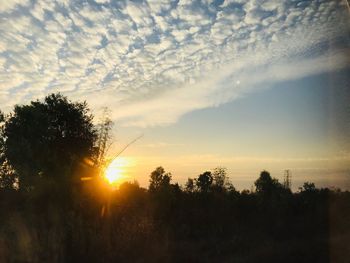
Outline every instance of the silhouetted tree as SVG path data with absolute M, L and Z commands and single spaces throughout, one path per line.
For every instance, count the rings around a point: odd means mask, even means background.
M 188 178 L 188 179 L 185 185 L 185 191 L 188 192 L 193 192 L 195 189 L 195 183 L 193 179 L 192 178 Z
M 210 188 L 212 185 L 213 180 L 212 173 L 209 171 L 207 171 L 202 174 L 199 175 L 197 181 L 196 179 L 196 184 L 198 188 L 201 192 L 208 192 Z
M 18 178 L 18 177 L 16 173 L 13 168 L 9 165 L 6 159 L 4 159 L 0 161 L 0 188 L 4 189 L 11 190 L 18 188 L 18 182 L 17 184 Z
M 118 194 L 117 200 L 120 203 L 128 205 L 133 206 L 137 209 L 144 201 L 144 196 L 146 192 L 144 188 L 140 188 L 138 181 L 133 181 L 135 182 L 125 182 L 121 184 L 117 192 Z
M 255 181 L 256 191 L 258 193 L 266 195 L 271 195 L 273 192 L 282 187 L 282 186 L 278 181 L 277 179 L 271 177 L 269 172 L 264 170 L 260 173 L 260 177 Z
M 163 167 L 158 167 L 151 173 L 150 177 L 150 181 L 149 190 L 152 192 L 157 191 L 157 190 L 166 188 L 170 186 L 171 177 L 171 173 L 166 173 Z
M 5 121 L 6 119 L 4 114 L 0 111 L 0 188 L 7 189 L 14 189 L 17 178 L 16 174 L 14 170 L 10 165 L 6 157 L 5 152 L 5 146 L 4 127 Z
M 301 187 L 298 189 L 302 192 L 310 192 L 310 193 L 318 191 L 317 190 L 317 188 L 316 188 L 314 183 L 306 182 L 305 182 L 302 187 Z
M 96 137 L 96 132 L 92 123 L 92 117 L 86 103 L 74 103 L 70 101 L 65 97 L 59 94 L 53 94 L 48 96 L 42 101 L 33 101 L 28 105 L 20 105 L 15 106 L 14 111 L 5 122 L 3 135 L 4 139 L 4 153 L 9 164 L 18 173 L 20 188 L 29 190 L 34 188 L 45 178 L 55 182 L 55 185 L 71 180 L 73 172 L 79 162 L 85 158 L 91 158 L 94 153 L 94 144 Z
M 213 169 L 212 173 L 213 181 L 213 185 L 214 185 L 218 188 L 219 188 L 223 189 L 228 181 L 227 173 L 227 169 L 223 167 L 217 167 Z
M 225 188 L 226 190 L 232 193 L 239 194 L 239 193 L 231 182 L 227 182 Z

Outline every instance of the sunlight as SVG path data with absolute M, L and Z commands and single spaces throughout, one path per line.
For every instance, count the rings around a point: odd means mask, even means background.
M 114 185 L 119 184 L 119 183 L 127 178 L 126 173 L 126 168 L 129 164 L 129 160 L 127 158 L 119 157 L 113 160 L 107 167 L 105 171 L 104 176 L 107 181 L 109 184 Z

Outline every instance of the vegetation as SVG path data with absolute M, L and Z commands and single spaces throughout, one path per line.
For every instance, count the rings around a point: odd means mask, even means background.
M 99 153 L 96 130 L 92 122 L 92 117 L 85 103 L 73 103 L 63 96 L 57 94 L 46 97 L 44 102 L 36 101 L 24 106 L 16 106 L 13 113 L 9 115 L 0 114 L 0 223 L 0 262 L 346 262 L 350 256 L 347 246 L 350 242 L 350 193 L 338 190 L 318 189 L 313 183 L 307 182 L 295 194 L 266 171 L 262 171 L 255 183 L 255 191 L 237 191 L 229 181 L 226 169 L 221 167 L 206 171 L 194 178 L 189 178 L 184 187 L 172 183 L 172 176 L 162 167 L 156 168 L 150 175 L 149 189 L 141 188 L 136 181 L 124 183 L 117 190 L 113 190 L 99 177 L 100 164 L 94 161 Z M 80 180 L 87 177 L 91 180 Z

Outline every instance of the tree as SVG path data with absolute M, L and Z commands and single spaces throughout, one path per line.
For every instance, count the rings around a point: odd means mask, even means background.
M 169 222 L 174 207 L 178 199 L 179 193 L 181 193 L 181 190 L 178 184 L 170 184 L 172 178 L 170 173 L 166 173 L 164 168 L 160 166 L 153 171 L 150 176 L 150 182 L 149 189 L 151 200 L 152 205 L 155 209 L 155 217 L 160 220 L 164 222 Z
M 0 111 L 0 188 L 3 189 L 14 189 L 16 186 L 17 176 L 14 170 L 10 165 L 7 159 L 6 158 L 4 151 L 5 144 L 4 131 L 4 126 L 6 118 L 4 114 Z
M 17 188 L 17 183 L 18 177 L 16 173 L 13 168 L 9 165 L 6 159 L 2 159 L 0 162 L 0 189 L 3 189 L 12 190 Z
M 260 173 L 260 177 L 255 181 L 256 191 L 257 193 L 267 197 L 277 193 L 280 193 L 283 188 L 283 186 L 279 183 L 277 179 L 271 177 L 269 172 L 264 170 Z
M 171 177 L 171 173 L 166 173 L 163 167 L 159 166 L 161 167 L 157 167 L 151 174 L 150 177 L 150 181 L 149 190 L 152 192 L 162 189 L 167 188 L 170 186 Z
M 302 192 L 310 193 L 314 193 L 317 192 L 317 188 L 316 188 L 314 183 L 309 182 L 305 182 L 302 187 L 299 187 L 299 190 Z
M 3 152 L 10 166 L 15 170 L 18 175 L 20 188 L 29 190 L 35 188 L 44 177 L 55 182 L 55 185 L 71 180 L 75 169 L 79 163 L 85 158 L 92 158 L 95 151 L 94 145 L 96 138 L 96 131 L 92 123 L 93 118 L 89 111 L 86 102 L 72 102 L 60 94 L 51 94 L 42 101 L 33 101 L 28 105 L 19 105 L 15 106 L 14 111 L 5 121 L 3 134 L 4 142 Z
M 196 179 L 196 184 L 200 191 L 203 192 L 208 192 L 212 184 L 213 180 L 213 179 L 212 175 L 210 171 L 207 171 L 202 174 L 199 175 L 197 181 Z
M 192 178 L 188 178 L 187 183 L 186 181 L 185 188 L 186 192 L 189 192 L 190 193 L 194 191 L 195 185 L 194 180 Z
M 134 182 L 125 182 L 120 185 L 118 190 L 117 193 L 117 199 L 119 203 L 126 205 L 133 206 L 137 208 L 143 203 L 144 199 L 145 189 L 141 188 L 140 187 L 138 182 L 136 181 L 132 181 Z
M 221 191 L 225 189 L 229 184 L 227 173 L 227 169 L 223 167 L 215 167 L 212 173 L 213 179 L 213 185 L 215 189 Z
M 111 137 L 110 132 L 113 126 L 113 122 L 110 117 L 110 110 L 106 107 L 104 107 L 100 122 L 97 126 L 98 128 L 97 141 L 96 139 L 97 145 L 97 149 L 94 160 L 93 160 L 96 166 L 100 166 L 104 164 L 106 162 L 105 157 L 106 152 L 107 152 L 110 145 L 109 141 L 110 141 Z

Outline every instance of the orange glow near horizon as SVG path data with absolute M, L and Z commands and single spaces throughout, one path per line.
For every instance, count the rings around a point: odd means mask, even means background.
M 116 157 L 106 168 L 104 174 L 104 176 L 107 182 L 111 185 L 115 186 L 126 180 L 128 178 L 126 168 L 130 165 L 130 161 L 126 158 L 120 157 Z

